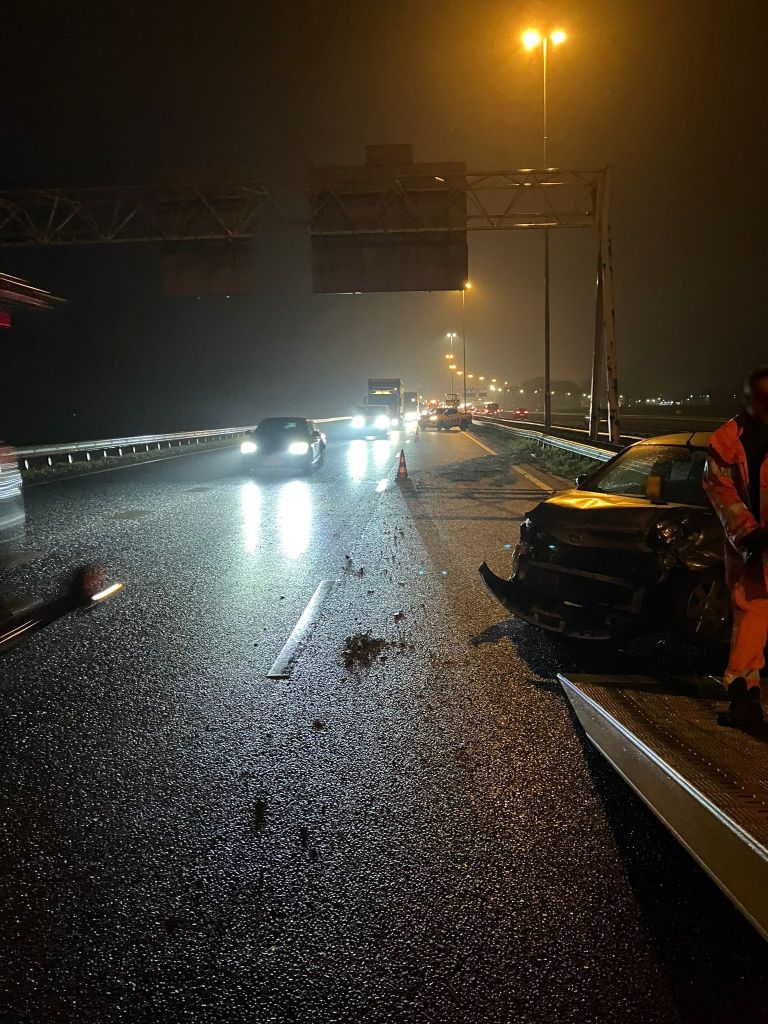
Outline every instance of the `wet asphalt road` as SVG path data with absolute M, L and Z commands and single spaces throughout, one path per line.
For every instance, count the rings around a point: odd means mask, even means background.
M 392 487 L 397 447 L 381 442 L 335 442 L 322 471 L 303 479 L 258 481 L 243 476 L 235 451 L 202 454 L 28 490 L 28 562 L 16 568 L 14 584 L 37 589 L 78 561 L 103 558 L 126 591 L 102 607 L 58 622 L 0 662 L 2 769 L 0 776 L 0 1022 L 138 1021 L 713 1022 L 768 1020 L 768 968 L 764 944 L 596 754 L 586 746 L 552 677 L 573 655 L 523 624 L 507 622 L 481 589 L 474 569 L 483 556 L 500 569 L 522 514 L 539 499 L 541 474 L 525 477 L 463 435 L 455 434 L 406 442 L 412 489 Z M 319 616 L 287 680 L 267 680 L 267 671 L 322 580 L 330 582 Z M 363 660 L 343 657 L 350 637 L 369 633 Z

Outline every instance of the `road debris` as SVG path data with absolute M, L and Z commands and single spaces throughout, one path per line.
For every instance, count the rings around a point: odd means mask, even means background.
M 367 668 L 378 658 L 387 644 L 385 640 L 373 636 L 371 632 L 367 631 L 347 637 L 345 643 L 342 654 L 345 668 L 352 670 L 359 667 Z
M 255 801 L 253 809 L 253 822 L 254 828 L 258 831 L 262 829 L 266 822 L 267 802 L 263 799 L 260 798 Z

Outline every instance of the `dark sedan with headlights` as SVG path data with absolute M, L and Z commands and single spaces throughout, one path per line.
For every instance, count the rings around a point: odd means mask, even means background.
M 261 421 L 253 433 L 241 442 L 240 451 L 243 462 L 248 468 L 262 470 L 276 470 L 306 472 L 322 463 L 325 457 L 326 439 L 312 421 L 303 418 L 289 417 L 270 417 Z
M 728 637 L 731 604 L 724 578 L 722 529 L 701 487 L 708 440 L 707 433 L 683 433 L 654 438 L 632 445 L 592 473 L 577 479 L 575 489 L 556 493 L 528 513 L 521 526 L 520 541 L 513 554 L 510 579 L 501 579 L 484 563 L 479 570 L 489 591 L 515 616 L 562 635 L 583 639 L 608 640 L 641 628 L 667 627 L 689 640 L 708 642 Z

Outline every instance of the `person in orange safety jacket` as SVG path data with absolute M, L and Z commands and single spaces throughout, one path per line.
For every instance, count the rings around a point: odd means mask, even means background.
M 768 641 L 768 366 L 751 372 L 745 382 L 745 410 L 711 434 L 703 483 L 706 492 L 724 527 L 726 580 L 730 588 L 733 617 L 733 630 L 729 660 L 723 680 L 731 700 L 727 724 L 744 727 L 758 724 L 764 718 L 761 701 L 760 672 L 765 663 L 765 648 Z

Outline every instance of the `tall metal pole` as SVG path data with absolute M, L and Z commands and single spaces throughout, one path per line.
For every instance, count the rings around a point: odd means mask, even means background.
M 551 393 L 551 360 L 550 337 L 550 240 L 549 229 L 545 227 L 544 236 L 544 419 L 545 429 L 549 429 L 552 424 Z M 547 83 L 548 42 L 546 34 L 542 41 L 542 52 L 543 120 L 543 169 L 546 170 L 548 163 Z
M 611 170 L 610 166 L 605 169 L 600 214 L 600 219 L 603 295 L 603 320 L 607 386 L 607 402 L 608 430 L 611 441 L 616 444 L 620 443 L 621 430 L 620 425 L 618 374 L 616 348 L 611 236 L 609 215 L 611 188 Z
M 465 294 L 466 288 L 462 288 L 461 292 L 462 300 L 462 336 L 463 358 L 463 403 L 465 411 L 467 404 L 467 376 L 466 353 L 466 332 L 465 309 Z
M 596 283 L 595 327 L 591 383 L 589 415 L 589 439 L 594 441 L 598 439 L 601 403 L 606 384 L 605 361 L 604 328 L 602 255 L 601 246 L 599 244 L 597 258 Z

